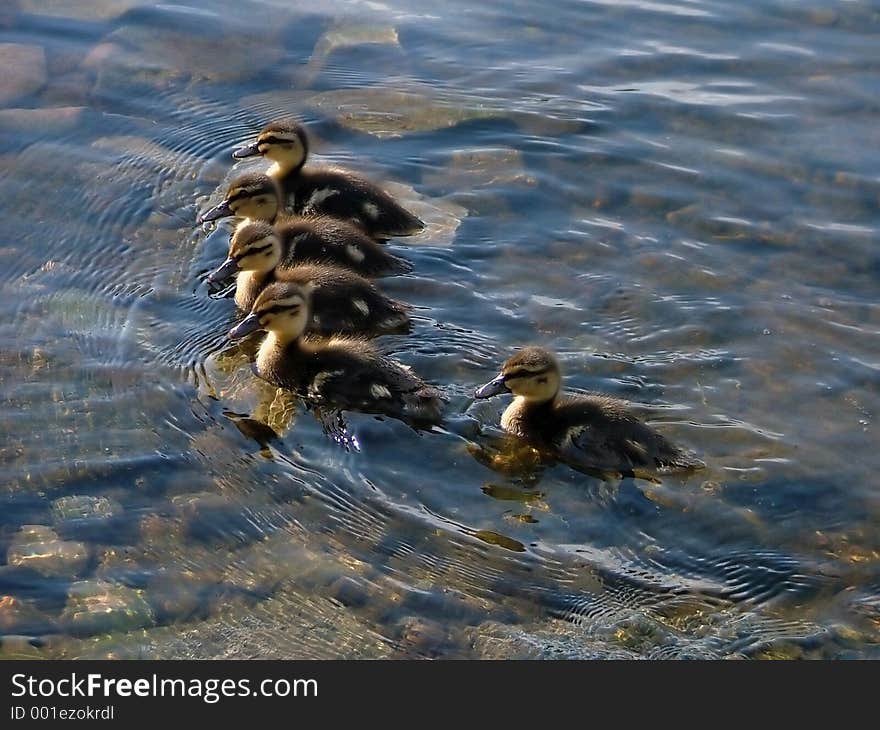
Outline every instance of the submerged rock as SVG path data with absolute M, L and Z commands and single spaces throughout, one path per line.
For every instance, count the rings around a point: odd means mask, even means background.
M 335 25 L 321 36 L 316 44 L 313 52 L 304 69 L 297 74 L 299 83 L 303 87 L 309 86 L 319 74 L 326 64 L 328 57 L 336 51 L 345 48 L 349 48 L 366 45 L 380 45 L 400 48 L 397 30 L 391 26 L 374 26 L 342 22 Z
M 57 577 L 75 575 L 85 567 L 88 561 L 89 553 L 85 544 L 81 542 L 67 541 L 61 540 L 52 528 L 42 525 L 24 525 L 14 538 L 7 552 L 7 563 L 13 566 L 30 568 L 47 577 Z
M 56 524 L 76 520 L 105 520 L 117 516 L 123 511 L 119 503 L 104 497 L 100 497 L 85 495 L 74 495 L 56 499 L 52 505 L 52 511 Z
M 445 627 L 438 622 L 413 616 L 407 616 L 400 620 L 397 627 L 398 639 L 402 649 L 408 653 L 412 652 L 417 655 L 432 657 L 440 655 L 448 642 L 449 638 Z
M 381 138 L 399 137 L 411 133 L 431 131 L 452 127 L 468 120 L 503 116 L 502 111 L 489 108 L 475 99 L 453 97 L 447 98 L 431 95 L 427 89 L 416 88 L 404 90 L 375 86 L 366 88 L 332 90 L 309 96 L 304 99 L 304 104 L 335 120 L 344 127 Z
M 90 580 L 74 583 L 70 588 L 66 605 L 60 620 L 69 633 L 82 635 L 120 631 L 128 631 L 153 625 L 154 621 L 153 611 L 137 590 L 103 581 Z
M 13 43 L 0 43 L 0 66 L 3 70 L 0 80 L 0 104 L 4 104 L 16 98 L 30 95 L 36 92 L 45 85 L 47 78 L 46 56 L 43 48 L 39 46 Z
M 19 10 L 19 0 L 6 0 L 0 7 L 0 29 L 4 29 L 12 27 L 16 23 Z
M 0 131 L 24 135 L 46 136 L 60 134 L 74 128 L 80 121 L 85 111 L 85 107 L 77 106 L 66 106 L 64 107 L 42 108 L 33 109 L 29 108 L 13 108 L 0 110 Z
M 449 247 L 453 244 L 457 230 L 463 220 L 468 214 L 468 209 L 446 198 L 431 198 L 421 195 L 411 186 L 402 183 L 382 181 L 381 186 L 408 210 L 420 218 L 426 225 L 426 229 L 416 236 L 406 239 L 409 245 Z
M 18 0 L 23 12 L 34 15 L 69 18 L 79 20 L 87 21 L 108 20 L 119 16 L 127 11 L 140 5 L 145 5 L 150 0 Z
M 53 620 L 37 608 L 29 601 L 6 595 L 0 597 L 0 634 L 42 634 L 51 631 L 54 625 Z
M 139 11 L 131 16 L 131 22 L 123 25 L 106 36 L 103 43 L 112 43 L 127 50 L 125 56 L 111 56 L 107 68 L 108 72 L 117 64 L 134 70 L 151 66 L 193 78 L 214 81 L 231 81 L 251 77 L 282 57 L 279 29 L 256 23 L 228 25 L 214 13 L 173 6 L 161 6 Z
M 341 576 L 329 586 L 329 590 L 331 597 L 347 608 L 357 609 L 366 605 L 370 597 L 368 592 L 363 583 L 348 576 Z
M 447 162 L 426 174 L 423 182 L 446 192 L 453 192 L 491 186 L 522 185 L 531 186 L 536 184 L 536 180 L 525 171 L 522 153 L 518 150 L 508 147 L 468 149 L 455 152 Z
M 39 645 L 30 636 L 16 635 L 5 635 L 0 638 L 0 660 L 43 659 L 47 657 Z

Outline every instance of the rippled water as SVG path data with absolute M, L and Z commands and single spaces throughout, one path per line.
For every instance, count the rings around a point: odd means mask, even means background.
M 687 1 L 428 3 L 236 1 L 154 5 L 140 0 L 11 0 L 0 9 L 0 197 L 4 226 L 0 247 L 0 621 L 3 657 L 880 657 L 880 466 L 874 420 L 878 408 L 880 165 L 878 7 L 873 2 Z M 193 221 L 237 170 L 229 153 L 269 119 L 292 112 L 307 120 L 318 158 L 352 166 L 381 181 L 430 224 L 425 234 L 390 245 L 415 264 L 414 274 L 383 281 L 384 290 L 417 306 L 414 334 L 383 338 L 381 345 L 443 389 L 450 400 L 451 427 L 427 434 L 394 421 L 346 414 L 361 451 L 343 449 L 295 400 L 257 381 L 222 336 L 234 317 L 232 301 L 208 297 L 203 275 L 224 256 L 228 226 L 197 228 Z M 628 399 L 666 435 L 702 454 L 708 469 L 661 480 L 602 481 L 559 465 L 532 470 L 494 450 L 502 399 L 474 405 L 469 395 L 517 345 L 541 342 L 560 353 L 570 388 L 602 390 Z

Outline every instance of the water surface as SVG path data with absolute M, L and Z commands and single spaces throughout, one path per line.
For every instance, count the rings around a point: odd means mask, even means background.
M 877 657 L 880 638 L 880 460 L 873 420 L 878 409 L 880 165 L 878 9 L 872 2 L 595 2 L 391 3 L 246 1 L 156 5 L 138 0 L 13 0 L 0 11 L 0 197 L 5 225 L 0 243 L 0 651 L 4 657 L 656 657 Z M 388 419 L 346 414 L 360 450 L 345 449 L 299 403 L 256 380 L 222 336 L 235 316 L 231 300 L 210 297 L 203 278 L 223 258 L 229 226 L 196 228 L 196 214 L 217 200 L 228 177 L 263 162 L 233 163 L 229 153 L 272 117 L 293 113 L 307 121 L 318 160 L 348 165 L 380 180 L 429 223 L 424 235 L 390 244 L 416 265 L 413 274 L 383 281 L 383 289 L 417 307 L 413 334 L 383 338 L 379 344 L 445 391 L 453 427 L 427 434 Z M 627 399 L 664 434 L 702 454 L 706 470 L 659 480 L 602 480 L 559 465 L 531 470 L 494 449 L 503 399 L 474 404 L 469 396 L 517 346 L 532 341 L 558 351 L 571 389 L 604 391 Z

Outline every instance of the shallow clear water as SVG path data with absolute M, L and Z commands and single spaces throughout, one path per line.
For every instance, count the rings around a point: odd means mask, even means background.
M 618 2 L 370 3 L 205 2 L 155 6 L 139 0 L 11 0 L 0 11 L 0 198 L 4 225 L 0 245 L 0 627 L 2 657 L 880 657 L 880 492 L 875 417 L 878 410 L 880 165 L 878 7 L 873 2 Z M 193 222 L 237 170 L 229 153 L 271 118 L 292 112 L 307 120 L 317 158 L 354 167 L 381 181 L 430 224 L 424 235 L 390 244 L 415 264 L 414 274 L 384 281 L 383 289 L 419 308 L 413 334 L 379 341 L 450 397 L 451 428 L 427 434 L 393 421 L 346 414 L 361 451 L 344 450 L 300 404 L 255 380 L 242 357 L 224 349 L 233 303 L 209 297 L 203 275 L 223 258 L 228 226 L 197 228 Z M 602 481 L 559 465 L 536 471 L 492 450 L 503 399 L 473 405 L 469 395 L 517 345 L 538 342 L 559 352 L 570 388 L 599 390 L 629 399 L 661 432 L 702 454 L 707 469 L 660 480 Z M 260 422 L 282 434 L 268 445 Z

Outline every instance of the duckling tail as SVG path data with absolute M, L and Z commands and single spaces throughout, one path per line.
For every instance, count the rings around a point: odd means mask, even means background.
M 413 271 L 414 267 L 411 261 L 400 257 L 394 256 L 387 270 L 389 274 L 405 274 Z
M 408 393 L 404 396 L 404 408 L 407 416 L 415 420 L 433 423 L 441 422 L 444 401 L 440 392 L 432 386 L 425 385 L 412 392 Z

